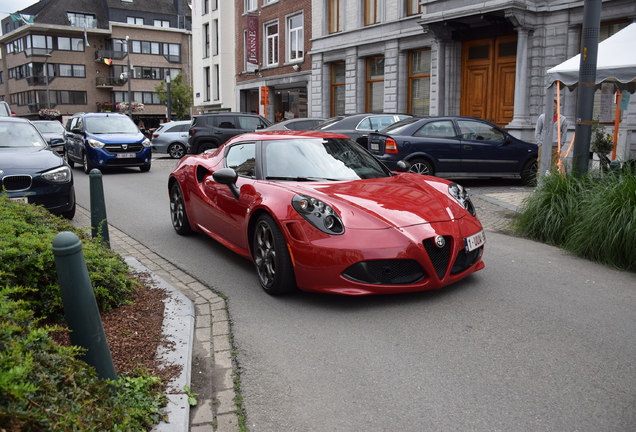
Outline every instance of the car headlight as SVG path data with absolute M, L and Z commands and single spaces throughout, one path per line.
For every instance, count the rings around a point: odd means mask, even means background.
M 102 142 L 98 140 L 94 139 L 89 139 L 88 142 L 89 145 L 94 148 L 103 148 L 105 144 Z
M 147 138 L 146 137 L 142 143 L 143 146 L 146 147 L 150 147 L 151 145 L 151 141 Z
M 62 166 L 57 168 L 47 171 L 41 174 L 41 177 L 51 182 L 56 183 L 65 183 L 70 181 L 72 177 L 70 168 L 67 166 Z
M 473 216 L 477 215 L 476 214 L 475 208 L 466 191 L 462 186 L 456 183 L 451 183 L 448 187 L 449 194 L 454 198 Z
M 295 195 L 292 201 L 292 205 L 297 212 L 318 229 L 328 234 L 339 235 L 344 233 L 344 227 L 340 217 L 330 206 L 319 200 L 314 198 L 302 195 Z

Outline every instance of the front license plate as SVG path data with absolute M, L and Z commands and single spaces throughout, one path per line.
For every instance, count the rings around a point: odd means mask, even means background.
M 118 155 L 117 153 L 117 158 L 134 158 L 136 157 L 135 153 L 119 153 Z
M 464 239 L 465 249 L 467 253 L 472 251 L 484 245 L 486 240 L 485 233 L 483 230 L 478 233 Z
M 370 149 L 373 150 L 379 151 L 379 144 L 377 143 L 371 143 L 370 145 Z
M 10 198 L 10 200 L 11 200 L 24 203 L 28 203 L 28 198 L 26 197 L 17 197 L 13 198 Z

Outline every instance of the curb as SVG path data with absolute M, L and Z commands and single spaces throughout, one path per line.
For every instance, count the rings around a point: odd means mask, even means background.
M 164 282 L 191 302 L 194 307 L 190 314 L 183 319 L 194 322 L 192 337 L 186 336 L 191 342 L 189 346 L 174 352 L 176 356 L 185 357 L 190 366 L 187 382 L 193 392 L 201 394 L 195 407 L 189 407 L 186 394 L 177 395 L 185 399 L 185 406 L 178 401 L 179 410 L 189 411 L 187 415 L 177 415 L 172 406 L 172 399 L 166 410 L 170 415 L 170 425 L 156 425 L 156 432 L 170 431 L 215 432 L 238 432 L 240 428 L 235 399 L 234 380 L 235 370 L 230 339 L 231 333 L 231 324 L 225 299 L 215 293 L 207 286 L 192 277 L 167 260 L 161 257 L 143 245 L 109 224 L 108 226 L 111 248 L 124 257 L 128 263 L 138 263 L 153 275 L 154 280 Z M 72 222 L 74 226 L 81 228 L 89 228 L 91 223 L 90 211 L 77 205 L 76 215 Z M 192 374 L 204 374 L 208 377 L 208 391 L 204 392 L 190 386 Z M 164 319 L 164 326 L 175 317 L 166 315 L 172 310 L 167 304 Z M 182 386 L 176 390 L 184 390 Z

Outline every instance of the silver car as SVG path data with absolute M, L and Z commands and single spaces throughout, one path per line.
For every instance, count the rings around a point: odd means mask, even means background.
M 178 159 L 182 158 L 187 153 L 188 139 L 188 132 L 191 122 L 189 121 L 181 121 L 167 122 L 160 125 L 153 133 L 151 141 L 153 152 L 168 154 L 171 158 Z

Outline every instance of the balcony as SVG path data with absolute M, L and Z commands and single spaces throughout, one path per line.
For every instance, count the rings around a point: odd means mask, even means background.
M 43 75 L 35 75 L 37 76 L 32 76 L 26 77 L 26 81 L 29 86 L 34 86 L 47 85 L 47 78 Z M 54 80 L 55 76 L 48 76 L 48 82 L 50 83 Z
M 167 61 L 171 63 L 181 63 L 181 56 L 179 55 L 165 55 L 164 53 L 164 59 L 165 57 Z
M 104 89 L 108 90 L 114 87 L 120 87 L 127 83 L 127 79 L 122 79 L 119 77 L 97 77 L 96 80 L 96 89 Z
M 41 103 L 29 103 L 28 105 L 28 109 L 30 113 L 38 113 L 42 109 L 48 109 L 49 107 L 48 103 L 44 102 L 39 102 Z M 53 109 L 57 104 L 52 101 L 49 108 Z
M 106 58 L 116 60 L 121 60 L 126 58 L 127 52 L 123 51 L 105 50 L 97 50 L 95 53 L 95 60 L 100 62 Z
M 26 57 L 50 57 L 53 50 L 54 49 L 48 48 L 42 48 L 32 47 L 30 48 L 25 48 L 24 51 Z

